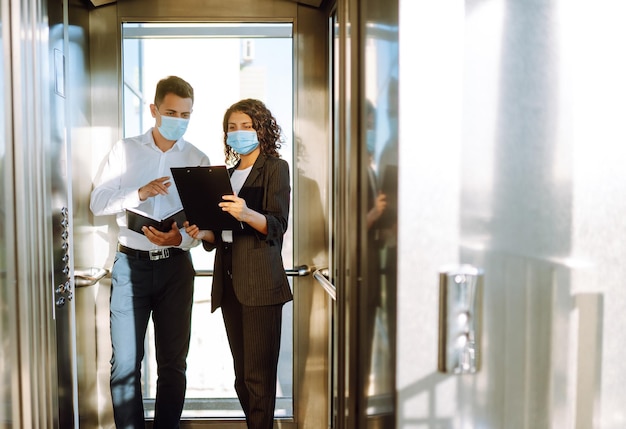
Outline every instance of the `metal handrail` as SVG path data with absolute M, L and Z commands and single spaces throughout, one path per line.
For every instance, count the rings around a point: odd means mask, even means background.
M 74 274 L 74 283 L 76 287 L 85 287 L 94 285 L 100 280 L 109 274 L 109 270 L 102 268 L 91 267 L 89 268 L 83 268 L 75 269 Z
M 296 266 L 290 269 L 286 269 L 285 272 L 287 276 L 298 277 L 302 277 L 311 274 L 311 269 L 306 265 L 299 265 L 301 266 Z M 214 272 L 213 270 L 196 270 L 196 277 L 209 277 L 213 276 Z
M 98 268 L 89 268 L 82 270 L 76 270 L 75 278 L 75 282 L 78 287 L 89 286 L 94 284 L 102 278 L 110 274 L 109 270 Z M 311 268 L 306 265 L 299 265 L 290 269 L 286 269 L 285 272 L 287 276 L 296 277 L 301 277 L 311 275 Z M 196 277 L 213 277 L 214 271 L 212 270 L 196 270 Z
M 333 300 L 336 300 L 336 288 L 328 279 L 328 268 L 320 268 L 313 271 L 313 276 L 324 289 Z

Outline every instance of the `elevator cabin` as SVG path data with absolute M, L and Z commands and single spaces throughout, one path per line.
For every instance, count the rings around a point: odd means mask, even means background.
M 94 217 L 88 208 L 92 182 L 115 140 L 143 133 L 154 124 L 149 109 L 158 79 L 178 74 L 193 85 L 196 99 L 186 138 L 206 153 L 214 165 L 224 165 L 221 122 L 224 109 L 241 98 L 261 98 L 275 115 L 286 139 L 280 154 L 291 166 L 292 207 L 282 255 L 295 299 L 285 306 L 277 385 L 276 428 L 363 427 L 391 427 L 394 417 L 394 338 L 393 327 L 395 275 L 384 274 L 384 266 L 394 269 L 393 251 L 385 251 L 381 237 L 365 232 L 365 217 L 341 214 L 356 204 L 366 206 L 369 175 L 355 167 L 372 164 L 355 143 L 362 132 L 358 120 L 367 103 L 348 104 L 351 92 L 378 98 L 379 113 L 369 112 L 379 123 L 379 153 L 391 135 L 389 115 L 397 111 L 397 88 L 392 82 L 397 71 L 397 13 L 394 8 L 376 9 L 372 0 L 370 13 L 379 19 L 358 31 L 347 10 L 364 13 L 366 7 L 333 2 L 276 0 L 225 2 L 208 0 L 2 1 L 3 97 L 3 132 L 9 143 L 3 146 L 2 313 L 2 428 L 107 428 L 113 426 L 109 381 L 111 353 L 108 306 L 117 229 L 114 217 Z M 189 353 L 183 427 L 244 428 L 245 423 L 234 389 L 232 363 L 220 313 L 209 313 L 213 255 L 199 247 L 191 250 L 196 272 L 191 348 Z M 346 64 L 351 61 L 347 44 L 361 46 L 354 37 L 366 37 L 378 76 L 365 88 Z M 142 370 L 142 388 L 148 426 L 153 415 L 156 375 L 153 336 L 149 328 Z M 386 187 L 397 187 L 397 161 L 390 159 Z M 354 274 L 370 264 L 368 273 Z M 357 285 L 372 292 L 359 293 Z
M 180 73 L 198 90 L 187 138 L 205 150 L 215 164 L 222 163 L 220 121 L 226 107 L 245 95 L 264 99 L 275 113 L 287 140 L 280 154 L 291 164 L 292 198 L 290 224 L 283 256 L 295 298 L 285 309 L 275 418 L 277 428 L 373 428 L 436 427 L 622 429 L 626 424 L 624 408 L 626 334 L 623 329 L 624 224 L 625 104 L 626 9 L 623 0 L 580 2 L 494 0 L 438 1 L 338 0 L 334 1 L 250 0 L 119 0 L 114 2 L 1 0 L 2 114 L 0 118 L 0 217 L 0 428 L 111 428 L 113 424 L 109 390 L 110 348 L 108 325 L 109 276 L 115 245 L 114 219 L 92 216 L 87 207 L 92 180 L 109 148 L 118 138 L 140 132 L 152 124 L 147 112 L 156 78 Z M 245 423 L 232 390 L 232 371 L 219 314 L 207 312 L 213 255 L 193 250 L 197 274 L 184 427 L 244 428 Z M 147 420 L 150 426 L 155 376 L 149 332 L 142 376 Z M 370 203 L 384 193 L 387 206 L 376 227 L 370 227 Z

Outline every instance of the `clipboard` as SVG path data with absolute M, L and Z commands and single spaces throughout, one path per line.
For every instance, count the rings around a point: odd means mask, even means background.
M 223 211 L 218 205 L 222 201 L 222 195 L 233 194 L 229 173 L 225 165 L 215 166 L 175 167 L 170 169 L 188 221 L 190 225 L 197 225 L 199 229 L 216 231 L 227 230 L 239 230 L 243 228 L 242 224 L 227 212 Z

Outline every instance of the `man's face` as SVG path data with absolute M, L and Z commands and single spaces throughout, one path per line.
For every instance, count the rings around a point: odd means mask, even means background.
M 161 116 L 167 116 L 185 119 L 189 119 L 192 112 L 193 103 L 191 98 L 182 98 L 172 93 L 167 93 L 159 106 L 152 104 L 150 106 L 152 117 L 156 118 L 156 125 L 157 127 L 161 125 Z

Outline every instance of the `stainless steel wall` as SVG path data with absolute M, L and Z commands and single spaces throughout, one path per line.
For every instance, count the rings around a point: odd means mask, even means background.
M 92 82 L 91 75 L 89 7 L 83 1 L 69 1 L 66 19 L 67 45 L 67 71 L 69 84 L 68 91 L 68 138 L 72 153 L 70 163 L 71 167 L 73 227 L 75 248 L 74 259 L 75 275 L 78 275 L 74 290 L 76 315 L 76 365 L 78 385 L 78 398 L 77 405 L 79 427 L 102 427 L 101 421 L 112 414 L 108 408 L 99 409 L 99 405 L 105 396 L 100 387 L 100 382 L 108 382 L 109 368 L 99 368 L 97 357 L 101 350 L 107 350 L 108 340 L 97 336 L 98 326 L 108 325 L 108 319 L 100 320 L 97 316 L 107 314 L 108 298 L 106 291 L 107 278 L 95 283 L 81 276 L 101 275 L 96 272 L 104 266 L 95 266 L 91 249 L 87 241 L 93 220 L 88 207 L 91 188 L 91 169 L 96 161 L 92 159 L 94 150 L 100 143 L 97 138 L 102 132 L 92 127 L 93 119 L 91 112 L 92 100 Z
M 0 146 L 0 189 L 2 189 L 2 199 L 0 203 L 0 334 L 2 340 L 0 344 L 0 383 L 2 387 L 0 391 L 0 426 L 5 427 L 10 427 L 15 418 L 18 402 L 16 398 L 18 391 L 18 381 L 17 374 L 13 370 L 17 365 L 18 360 L 15 340 L 17 336 L 17 309 L 15 291 L 14 287 L 16 274 L 11 250 L 16 240 L 13 233 L 14 213 L 10 209 L 14 199 L 12 161 L 12 146 L 11 117 L 12 105 L 11 92 L 7 90 L 10 86 L 11 80 L 11 61 L 7 61 L 11 38 L 9 22 L 8 2 L 2 2 L 0 12 L 0 26 L 2 30 L 0 44 L 0 58 L 4 58 L 0 72 L 0 92 L 1 96 L 0 115 L 0 136 L 2 136 Z
M 590 7 L 568 2 L 525 2 L 491 0 L 459 2 L 400 2 L 400 190 L 399 241 L 398 384 L 399 426 L 507 428 L 622 428 L 626 418 L 620 404 L 626 384 L 626 373 L 621 362 L 624 352 L 623 311 L 626 294 L 622 285 L 625 252 L 622 191 L 626 185 L 623 123 L 625 89 L 623 52 L 625 10 L 621 1 L 605 1 Z M 466 263 L 484 268 L 483 367 L 476 375 L 450 375 L 437 372 L 438 272 L 444 265 Z
M 295 163 L 293 200 L 294 238 L 294 263 L 327 268 L 329 262 L 329 197 L 330 145 L 326 144 L 329 140 L 329 88 L 327 36 L 327 16 L 324 11 L 298 4 L 295 24 L 294 63 L 294 101 L 295 105 L 294 142 Z M 329 373 L 331 369 L 329 337 L 331 331 L 330 302 L 325 292 L 310 275 L 309 277 L 295 279 L 294 318 L 295 322 L 294 357 L 296 392 L 294 400 L 299 428 L 314 429 L 327 426 L 331 406 L 330 401 Z
M 56 65 L 50 55 L 54 42 L 58 40 L 53 28 L 48 28 L 47 4 L 39 1 L 2 1 L 3 134 L 2 149 L 2 248 L 3 272 L 1 284 L 2 306 L 3 370 L 2 427 L 54 427 L 60 424 L 71 426 L 74 419 L 75 380 L 71 356 L 73 303 L 57 307 L 54 301 L 62 295 L 58 286 L 63 285 L 62 294 L 69 298 L 71 263 L 71 244 L 67 243 L 72 230 L 68 202 L 69 190 L 66 183 L 68 154 L 65 139 L 64 107 L 53 102 L 55 92 L 63 94 L 65 77 L 62 57 Z M 68 357 L 62 370 L 57 365 L 57 352 Z M 64 7 L 59 3 L 61 15 Z

